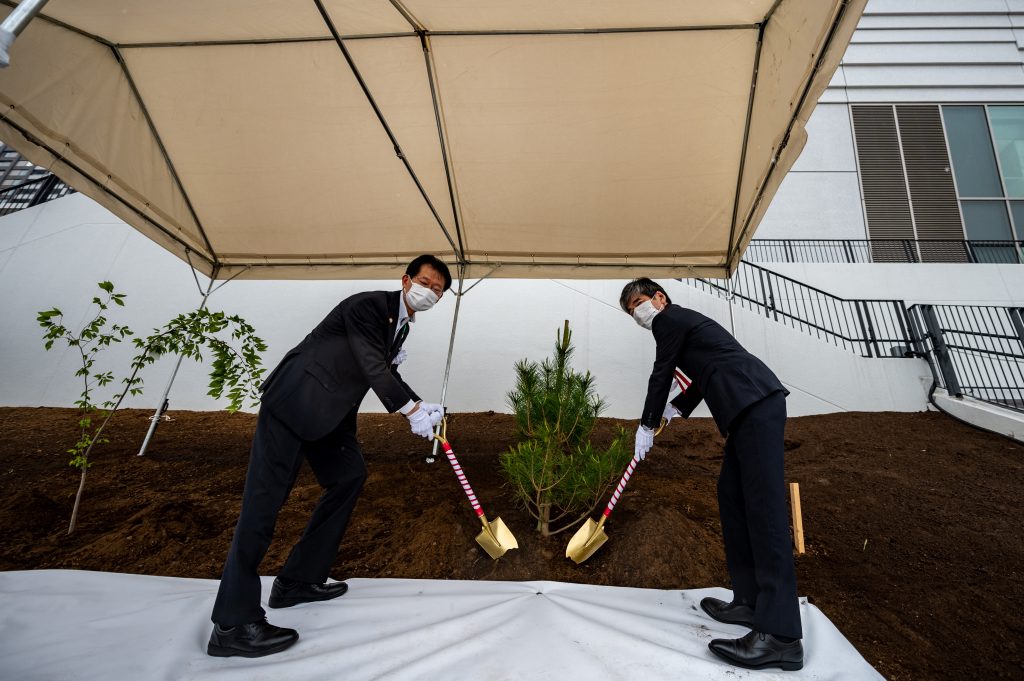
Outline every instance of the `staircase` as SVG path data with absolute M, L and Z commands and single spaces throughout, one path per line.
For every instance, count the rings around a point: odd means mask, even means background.
M 969 305 L 909 305 L 898 299 L 845 299 L 743 260 L 730 280 L 694 279 L 679 280 L 705 292 L 733 302 L 771 320 L 794 328 L 866 358 L 898 358 L 921 357 L 928 361 L 936 385 L 955 397 L 967 396 L 1001 408 L 1024 413 L 1024 308 Z

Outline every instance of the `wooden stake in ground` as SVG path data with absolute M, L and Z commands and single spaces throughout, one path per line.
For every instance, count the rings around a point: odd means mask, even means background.
M 805 550 L 799 487 L 798 483 L 789 483 L 794 542 L 797 554 L 804 554 Z

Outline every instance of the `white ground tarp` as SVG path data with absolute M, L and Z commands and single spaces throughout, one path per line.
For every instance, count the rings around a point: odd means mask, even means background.
M 712 638 L 742 636 L 747 630 L 709 620 L 697 607 L 703 596 L 729 597 L 724 589 L 670 591 L 557 583 L 374 579 L 350 579 L 350 593 L 335 601 L 270 612 L 272 623 L 300 630 L 300 641 L 284 653 L 260 659 L 216 659 L 204 655 L 217 581 L 73 571 L 0 572 L 0 678 L 22 681 L 253 681 L 257 680 L 324 681 L 375 679 L 581 681 L 729 680 L 740 678 L 836 681 L 882 679 L 818 609 L 801 600 L 806 662 L 802 672 L 751 672 L 720 663 L 705 647 Z M 269 594 L 272 578 L 264 578 L 264 594 Z
M 662 276 L 718 276 L 734 266 L 805 139 L 804 124 L 842 57 L 866 0 L 718 0 L 714 2 L 575 0 L 51 0 L 14 44 L 11 67 L 0 72 L 0 138 L 99 202 L 159 243 L 214 277 L 390 279 L 411 256 L 428 251 L 468 265 L 467 276 L 519 277 L 621 278 L 639 272 Z

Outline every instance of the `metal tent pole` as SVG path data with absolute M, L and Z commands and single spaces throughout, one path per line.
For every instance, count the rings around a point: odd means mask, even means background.
M 146 435 L 137 456 L 143 456 L 155 432 L 159 422 L 169 405 L 168 396 L 177 374 L 183 359 L 183 354 L 179 354 L 173 371 L 167 384 L 162 397 L 155 412 Z M 211 275 L 211 278 L 198 309 L 201 310 L 206 307 L 207 300 L 211 293 L 215 279 Z
M 734 285 L 733 280 L 738 270 L 738 266 L 737 269 L 733 274 L 731 274 L 728 280 L 728 292 L 727 299 L 729 312 L 730 326 L 730 332 L 735 338 L 735 326 L 733 304 L 734 306 Z
M 458 288 L 449 345 L 440 403 L 443 411 L 445 406 L 447 389 L 448 385 L 453 354 L 455 336 L 459 314 L 461 300 L 464 293 L 463 289 L 465 270 L 465 264 L 459 264 L 458 269 Z M 439 441 L 436 437 L 433 440 L 432 451 L 427 463 L 432 463 L 437 456 Z M 441 424 L 436 427 L 435 433 L 440 434 Z
M 10 13 L 0 26 L 0 68 L 4 68 L 10 65 L 9 51 L 15 39 L 24 29 L 31 20 L 41 11 L 47 0 L 23 0 Z

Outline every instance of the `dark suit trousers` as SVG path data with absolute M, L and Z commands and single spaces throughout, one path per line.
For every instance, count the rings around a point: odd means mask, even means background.
M 270 544 L 280 509 L 290 493 L 304 458 L 308 462 L 324 491 L 301 538 L 293 548 L 279 576 L 304 582 L 317 583 L 325 582 L 366 477 L 366 467 L 356 439 L 356 409 L 352 409 L 335 430 L 318 441 L 303 441 L 268 410 L 260 410 L 244 488 L 241 512 L 227 557 L 211 619 L 222 626 L 232 626 L 262 619 L 265 613 L 261 605 L 261 585 L 258 570 Z
M 754 607 L 754 628 L 760 632 L 799 638 L 802 634 L 784 481 L 784 432 L 786 409 L 784 393 L 776 392 L 756 402 L 738 415 L 731 424 L 718 484 L 718 498 L 727 561 L 735 600 Z

